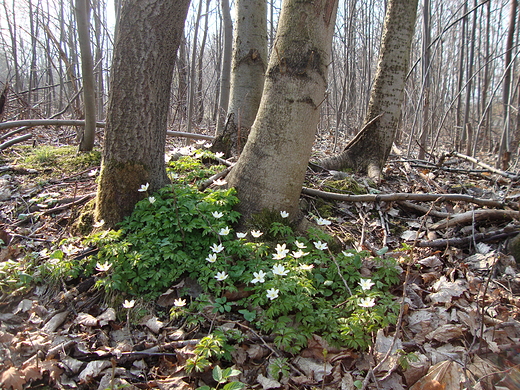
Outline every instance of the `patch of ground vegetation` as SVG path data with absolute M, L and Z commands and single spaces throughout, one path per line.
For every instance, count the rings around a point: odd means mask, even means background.
M 94 221 L 94 232 L 85 237 L 71 235 L 71 226 L 84 203 L 76 203 L 94 190 L 98 161 L 94 155 L 81 157 L 66 149 L 7 153 L 5 163 L 13 167 L 3 184 L 11 194 L 1 206 L 0 299 L 0 382 L 4 388 L 18 389 L 40 387 L 92 389 L 124 388 L 201 389 L 280 388 L 360 389 L 449 388 L 518 388 L 515 347 L 520 335 L 520 279 L 514 258 L 507 253 L 504 240 L 520 230 L 513 212 L 506 219 L 476 221 L 435 229 L 435 224 L 447 214 L 461 214 L 471 207 L 466 202 L 434 202 L 426 208 L 416 201 L 362 202 L 332 201 L 304 194 L 302 204 L 311 228 L 299 232 L 286 213 L 264 213 L 249 230 L 234 231 L 236 193 L 207 178 L 223 170 L 211 152 L 184 147 L 168 167 L 173 184 L 153 194 L 143 182 L 140 190 L 142 198 L 131 215 L 115 231 L 104 231 L 102 221 Z M 400 161 L 393 161 L 386 172 L 389 179 L 376 189 L 383 192 L 433 192 L 452 188 L 452 178 L 447 172 L 407 169 L 405 177 Z M 492 199 L 499 185 L 509 186 L 504 203 L 512 212 L 507 199 L 518 191 L 512 183 L 490 184 L 484 176 L 461 188 L 462 193 L 478 188 L 480 197 Z M 306 186 L 330 191 L 331 176 L 325 173 L 309 174 Z M 353 195 L 375 192 L 374 184 L 363 185 L 365 192 L 352 189 L 351 183 L 363 183 L 362 178 L 352 179 L 336 192 Z M 34 188 L 30 183 L 43 172 L 51 176 Z M 16 167 L 23 166 L 26 172 L 16 175 Z
M 100 165 L 101 159 L 101 153 L 97 151 L 78 153 L 76 146 L 66 146 L 58 147 L 43 145 L 35 147 L 27 146 L 20 146 L 14 149 L 11 153 L 19 155 L 13 162 L 20 167 L 46 173 L 55 177 L 56 173 L 60 172 L 65 175 L 79 172 L 83 170 L 92 168 Z

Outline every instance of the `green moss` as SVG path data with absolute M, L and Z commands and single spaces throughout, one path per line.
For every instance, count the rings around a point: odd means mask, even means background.
M 38 147 L 20 146 L 17 150 L 24 156 L 16 163 L 28 169 L 35 169 L 39 171 L 52 169 L 52 171 L 68 174 L 100 165 L 101 159 L 101 153 L 97 151 L 78 153 L 75 146 L 56 147 L 43 145 Z
M 75 219 L 75 221 L 72 226 L 72 234 L 77 235 L 85 236 L 93 232 L 93 226 L 95 222 L 94 216 L 95 204 L 95 199 L 93 199 L 84 205 L 85 206 L 79 211 L 79 215 Z
M 293 226 L 292 225 L 287 218 L 282 218 L 279 212 L 272 210 L 265 209 L 260 212 L 252 215 L 248 223 L 250 228 L 255 230 L 259 230 L 265 233 L 266 235 L 265 239 L 271 240 L 275 240 L 277 235 L 277 231 L 273 232 L 271 227 L 274 225 L 278 225 L 279 227 L 286 226 L 292 231 Z
M 326 219 L 331 218 L 334 214 L 334 205 L 331 203 L 324 200 L 325 199 L 318 198 L 316 201 L 315 207 L 317 211 L 319 216 Z
M 333 191 L 348 193 L 356 195 L 361 194 L 366 194 L 367 192 L 366 188 L 358 183 L 356 180 L 351 177 L 349 177 L 339 180 L 331 180 L 326 182 L 326 186 Z
M 145 193 L 137 191 L 141 185 L 151 181 L 150 174 L 143 165 L 137 162 L 104 162 L 99 179 L 100 190 L 96 199 L 96 209 L 94 214 L 95 220 L 104 220 L 107 228 L 112 228 L 122 221 L 124 217 L 129 216 L 132 212 L 136 203 L 144 197 Z

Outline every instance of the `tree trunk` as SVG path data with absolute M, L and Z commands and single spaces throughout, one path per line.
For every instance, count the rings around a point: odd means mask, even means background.
M 221 4 L 223 23 L 224 37 L 224 41 L 222 57 L 222 66 L 220 76 L 220 88 L 218 109 L 217 116 L 217 134 L 222 134 L 225 119 L 229 104 L 230 88 L 230 81 L 231 59 L 232 54 L 233 26 L 230 11 L 229 0 L 221 0 Z
M 503 115 L 504 120 L 503 129 L 499 145 L 498 157 L 496 166 L 506 170 L 504 162 L 505 161 L 509 162 L 510 138 L 510 118 L 511 88 L 512 55 L 514 39 L 515 24 L 516 20 L 517 0 L 511 0 L 510 5 L 510 17 L 508 33 L 506 44 L 505 67 L 505 74 L 503 82 L 503 92 L 502 96 L 503 110 L 504 110 Z
M 198 37 L 199 27 L 202 10 L 203 0 L 199 0 L 198 9 L 194 28 L 192 46 L 192 53 L 190 69 L 189 86 L 188 100 L 187 113 L 187 123 L 186 132 L 192 132 L 193 124 L 194 108 L 196 100 L 195 95 L 195 91 L 196 83 L 195 79 L 196 73 L 196 65 Z
M 236 187 L 241 201 L 237 209 L 242 213 L 243 221 L 247 221 L 252 215 L 264 211 L 288 211 L 293 219 L 297 214 L 299 198 L 319 119 L 320 106 L 324 99 L 327 80 L 327 68 L 330 64 L 331 44 L 336 15 L 337 0 L 284 0 L 276 37 L 266 74 L 265 86 L 257 116 L 242 154 L 228 177 L 229 185 Z
M 238 0 L 236 6 L 236 14 L 232 60 L 230 101 L 228 111 L 228 123 L 224 129 L 234 129 L 233 133 L 227 132 L 218 133 L 215 141 L 212 150 L 223 152 L 227 155 L 233 154 L 238 155 L 244 146 L 251 128 L 255 119 L 262 95 L 264 80 L 265 66 L 267 59 L 267 41 L 266 0 Z
M 463 128 L 463 134 L 461 142 L 460 149 L 462 151 L 465 143 L 466 150 L 464 151 L 467 155 L 471 154 L 471 146 L 472 146 L 469 132 L 472 131 L 472 127 L 470 123 L 470 112 L 471 100 L 473 93 L 473 70 L 475 54 L 475 47 L 477 24 L 477 18 L 478 10 L 475 9 L 473 15 L 473 23 L 470 41 L 470 52 L 469 52 L 466 77 L 467 81 L 465 106 Z M 476 8 L 477 4 L 477 0 L 474 0 L 473 7 Z
M 204 53 L 206 44 L 208 29 L 209 12 L 209 8 L 211 0 L 206 0 L 206 7 L 204 15 L 205 20 L 204 24 L 203 35 L 198 59 L 197 68 L 197 80 L 196 103 L 197 107 L 196 120 L 197 125 L 201 124 L 204 118 L 204 103 L 203 80 L 203 69 Z
M 405 77 L 408 70 L 412 38 L 414 31 L 418 0 L 389 0 L 386 14 L 378 67 L 371 93 L 368 109 L 363 128 L 339 155 L 322 160 L 319 164 L 328 169 L 336 169 L 351 168 L 358 172 L 367 172 L 372 179 L 379 180 L 382 168 L 386 162 L 394 140 L 401 111 L 401 106 L 404 96 Z
M 89 0 L 76 0 L 76 5 L 75 10 L 79 44 L 80 46 L 82 72 L 83 88 L 84 115 L 86 124 L 81 136 L 79 148 L 80 151 L 91 151 L 94 145 L 96 126 L 96 109 L 95 86 L 95 82 L 93 64 L 90 41 L 90 5 Z
M 107 227 L 113 227 L 132 211 L 136 202 L 143 198 L 144 192 L 137 192 L 141 185 L 149 183 L 149 193 L 156 191 L 168 183 L 164 161 L 164 154 L 171 83 L 176 52 L 182 36 L 189 0 L 167 1 L 143 0 L 128 0 L 123 3 L 111 74 L 111 88 L 109 96 L 107 119 L 101 172 L 97 195 L 96 219 L 105 221 Z
M 430 53 L 431 35 L 431 21 L 430 0 L 424 0 L 423 11 L 423 23 L 422 62 L 423 96 L 423 112 L 422 129 L 419 138 L 419 148 L 418 159 L 423 160 L 426 154 L 427 142 L 429 131 L 431 124 L 430 117 L 430 83 L 431 77 L 430 73 L 431 61 Z

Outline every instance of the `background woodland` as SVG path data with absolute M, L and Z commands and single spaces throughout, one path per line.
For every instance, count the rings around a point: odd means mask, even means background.
M 448 149 L 456 149 L 467 154 L 490 153 L 493 157 L 500 151 L 502 168 L 510 162 L 518 147 L 518 33 L 515 1 L 476 1 L 425 1 L 420 3 L 411 60 L 412 67 L 407 77 L 405 100 L 397 139 L 400 150 L 405 154 L 422 158 L 438 151 L 441 144 Z M 1 81 L 9 92 L 2 119 L 11 120 L 46 118 L 84 119 L 80 56 L 74 2 L 59 1 L 5 0 L 2 4 L 2 53 L 0 57 Z M 326 100 L 322 103 L 317 145 L 322 140 L 332 141 L 335 150 L 340 150 L 360 129 L 366 110 L 377 61 L 385 6 L 384 1 L 340 1 L 336 24 Z M 180 46 L 176 60 L 168 129 L 213 134 L 219 113 L 220 82 L 222 78 L 223 42 L 226 25 L 220 2 L 192 1 L 185 28 L 185 37 Z M 113 42 L 119 4 L 108 4 L 103 1 L 93 1 L 90 16 L 90 36 L 94 69 L 97 119 L 105 116 Z M 268 3 L 268 46 L 271 51 L 280 8 L 279 0 Z

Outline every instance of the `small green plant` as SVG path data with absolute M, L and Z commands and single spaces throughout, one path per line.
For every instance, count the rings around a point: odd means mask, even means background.
M 199 341 L 194 350 L 195 356 L 187 360 L 185 370 L 189 374 L 193 371 L 202 372 L 211 364 L 209 359 L 213 357 L 216 358 L 220 358 L 224 353 L 223 347 L 226 341 L 222 335 L 210 334 Z
M 238 331 L 226 330 L 226 333 L 221 329 L 216 329 L 214 332 L 203 338 L 199 341 L 194 350 L 195 356 L 187 360 L 186 365 L 186 372 L 189 374 L 194 371 L 201 372 L 211 365 L 211 359 L 222 359 L 230 361 L 231 359 L 231 353 L 234 348 L 229 343 L 230 340 L 235 340 L 238 342 L 244 338 L 243 334 Z
M 288 359 L 284 357 L 278 357 L 273 359 L 272 359 L 268 367 L 269 372 L 274 379 L 278 381 L 284 378 L 289 377 L 290 371 L 290 367 L 288 363 Z
M 220 298 L 216 298 L 214 304 L 213 313 L 218 313 L 216 312 L 223 313 L 230 312 L 232 307 L 230 302 L 228 302 L 226 297 L 222 297 Z
M 402 369 L 406 370 L 410 367 L 410 363 L 419 361 L 419 359 L 416 353 L 412 352 L 408 353 L 403 350 L 399 349 L 396 351 L 399 355 L 398 362 Z
M 217 364 L 212 372 L 212 377 L 217 383 L 217 387 L 211 387 L 206 385 L 200 387 L 196 390 L 218 390 L 223 383 L 225 385 L 221 388 L 224 390 L 239 390 L 245 388 L 246 386 L 245 384 L 239 381 L 232 381 L 227 384 L 231 377 L 237 376 L 242 372 L 238 370 L 231 368 L 222 369 Z

